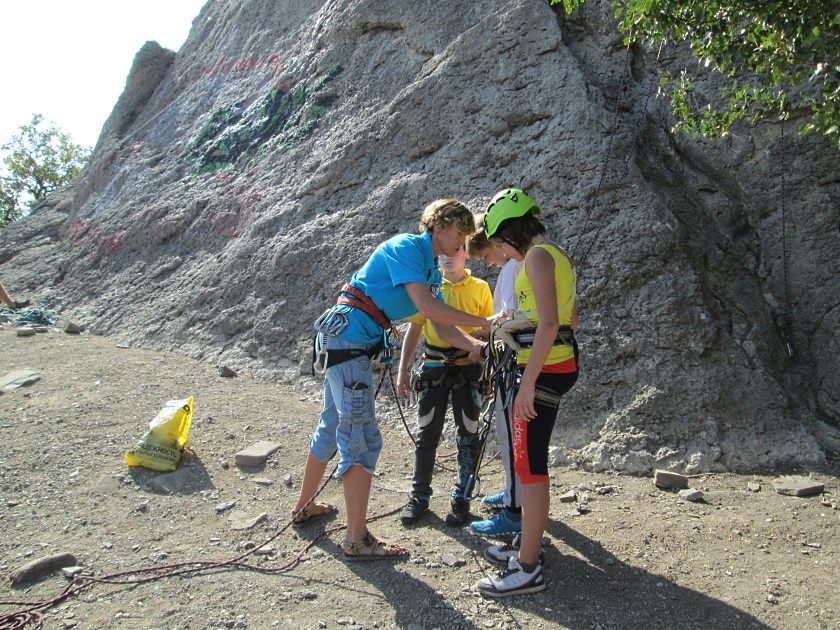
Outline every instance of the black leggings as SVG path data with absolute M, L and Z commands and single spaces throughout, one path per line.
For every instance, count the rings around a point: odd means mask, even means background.
M 566 394 L 577 382 L 578 371 L 570 373 L 541 373 L 536 380 L 537 393 L 535 396 L 534 405 L 537 415 L 529 421 L 521 420 L 514 415 L 513 422 L 514 468 L 522 484 L 539 483 L 548 480 L 548 454 L 551 437 L 558 413 L 559 398 Z M 540 390 L 555 401 L 540 400 Z M 518 391 L 518 387 L 514 393 L 514 401 Z
M 470 480 L 475 476 L 475 467 L 480 446 L 478 434 L 479 416 L 483 400 L 481 394 L 474 386 L 478 382 L 482 369 L 480 363 L 445 367 L 429 367 L 424 365 L 420 375 L 420 381 L 429 383 L 421 391 L 418 406 L 418 421 L 419 429 L 416 437 L 415 458 L 412 493 L 421 497 L 429 497 L 432 493 L 431 485 L 436 452 L 443 430 L 450 399 L 457 432 L 457 454 L 458 470 L 454 491 L 462 497 L 470 491 Z

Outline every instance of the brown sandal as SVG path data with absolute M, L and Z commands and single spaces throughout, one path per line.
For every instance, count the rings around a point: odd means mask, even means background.
M 337 507 L 328 503 L 314 503 L 308 505 L 299 513 L 295 510 L 292 511 L 292 523 L 293 527 L 301 527 L 307 524 L 312 520 L 316 520 L 337 511 Z
M 362 540 L 352 543 L 348 541 L 344 541 L 342 545 L 345 560 L 352 561 L 362 561 L 395 559 L 403 557 L 407 555 L 407 549 L 399 546 L 380 541 L 369 532 Z M 367 551 L 362 551 L 365 547 L 369 547 Z M 377 550 L 382 550 L 384 553 L 377 553 Z

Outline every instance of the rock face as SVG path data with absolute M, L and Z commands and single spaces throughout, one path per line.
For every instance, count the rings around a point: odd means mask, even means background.
M 168 70 L 176 56 L 174 52 L 163 48 L 156 42 L 150 41 L 145 44 L 137 54 L 126 82 L 126 87 L 109 119 L 103 129 L 102 136 L 109 140 L 112 136 L 122 139 L 142 112 L 155 92 L 159 84 L 165 77 Z
M 724 139 L 702 141 L 671 133 L 667 104 L 650 95 L 655 66 L 697 68 L 680 48 L 667 47 L 657 63 L 655 51 L 623 46 L 608 2 L 589 0 L 571 17 L 539 0 L 412 4 L 390 0 L 306 1 L 208 0 L 177 56 L 150 43 L 141 50 L 82 180 L 45 200 L 28 218 L 4 230 L 0 238 L 2 281 L 17 294 L 28 290 L 42 305 L 62 309 L 97 332 L 149 347 L 175 350 L 265 378 L 300 378 L 308 363 L 311 324 L 377 244 L 397 232 L 414 230 L 422 207 L 437 197 L 455 196 L 479 213 L 496 190 L 515 183 L 540 201 L 550 233 L 577 259 L 582 377 L 563 405 L 555 436 L 556 460 L 635 473 L 661 468 L 682 472 L 818 465 L 840 449 L 840 380 L 836 368 L 840 345 L 838 200 L 840 196 L 840 156 L 830 144 L 776 124 L 740 128 Z M 787 313 L 795 355 L 788 354 L 780 321 Z M 700 77 L 700 88 L 712 85 L 715 77 Z

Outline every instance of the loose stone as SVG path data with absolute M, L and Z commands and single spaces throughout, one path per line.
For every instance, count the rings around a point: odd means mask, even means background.
M 235 462 L 237 466 L 244 467 L 252 467 L 262 465 L 267 459 L 272 454 L 282 446 L 278 443 L 266 441 L 260 441 L 235 454 Z
M 683 499 L 687 501 L 693 502 L 697 502 L 702 500 L 704 496 L 701 490 L 690 488 L 679 491 L 679 496 Z
M 680 474 L 662 470 L 656 470 L 654 481 L 656 486 L 665 489 L 681 489 L 688 488 L 689 482 L 689 478 Z
M 577 494 L 573 489 L 559 496 L 559 501 L 562 503 L 571 503 L 577 500 Z
M 824 484 L 816 482 L 804 477 L 798 476 L 777 478 L 773 482 L 776 492 L 781 495 L 796 496 L 800 497 L 821 494 L 824 490 Z

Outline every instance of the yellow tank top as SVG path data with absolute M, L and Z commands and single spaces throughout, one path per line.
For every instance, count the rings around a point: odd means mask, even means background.
M 563 251 L 548 243 L 544 243 L 535 246 L 543 249 L 550 253 L 555 263 L 554 270 L 555 286 L 558 305 L 558 319 L 561 326 L 570 325 L 575 304 L 576 279 L 575 270 L 569 258 Z M 528 319 L 536 325 L 539 321 L 533 288 L 527 275 L 527 262 L 521 270 L 515 280 L 514 286 L 517 296 L 519 310 L 524 312 Z M 545 365 L 552 365 L 569 359 L 574 356 L 573 347 L 563 344 L 553 346 L 547 359 Z M 517 352 L 517 363 L 526 364 L 531 354 L 531 348 L 523 348 Z

